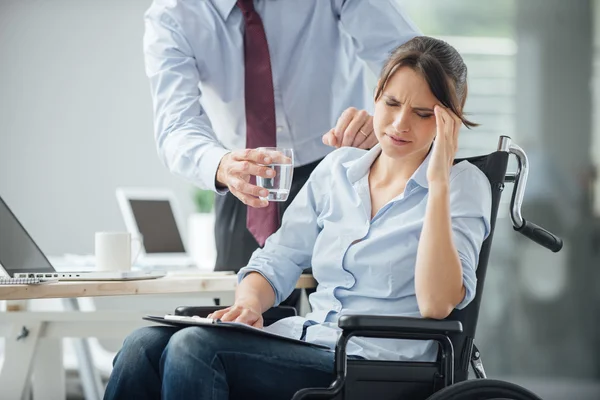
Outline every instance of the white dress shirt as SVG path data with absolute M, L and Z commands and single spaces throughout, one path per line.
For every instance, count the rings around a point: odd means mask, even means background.
M 273 77 L 278 147 L 294 148 L 296 166 L 308 164 L 325 156 L 333 149 L 323 144 L 320 137 L 333 127 L 343 111 L 350 106 L 371 111 L 373 102 L 373 88 L 368 85 L 368 74 L 378 75 L 390 51 L 420 33 L 403 12 L 396 0 L 255 0 L 255 7 L 263 22 L 269 47 Z M 246 127 L 244 90 L 243 17 L 234 0 L 155 0 L 145 15 L 144 54 L 147 74 L 150 80 L 155 120 L 155 136 L 160 157 L 172 172 L 203 188 L 215 190 L 216 171 L 221 158 L 231 150 L 245 148 Z

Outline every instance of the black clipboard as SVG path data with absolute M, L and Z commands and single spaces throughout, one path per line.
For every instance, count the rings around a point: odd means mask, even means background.
M 149 321 L 172 326 L 180 329 L 192 326 L 200 326 L 217 329 L 231 329 L 248 334 L 263 336 L 277 340 L 281 340 L 303 345 L 324 349 L 331 350 L 328 346 L 307 342 L 267 331 L 244 324 L 233 322 L 225 322 L 218 320 L 213 320 L 205 318 L 191 317 L 178 317 L 178 319 L 167 319 L 164 317 L 148 315 L 142 318 L 143 319 Z

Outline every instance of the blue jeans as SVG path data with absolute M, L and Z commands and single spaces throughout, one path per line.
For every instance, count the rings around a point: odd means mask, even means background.
M 307 387 L 327 387 L 334 379 L 334 353 L 317 348 L 240 332 L 206 327 L 190 327 L 179 330 L 169 327 L 156 326 L 138 329 L 128 336 L 114 361 L 114 367 L 103 399 L 179 399 L 217 400 L 240 399 L 290 399 L 297 390 Z

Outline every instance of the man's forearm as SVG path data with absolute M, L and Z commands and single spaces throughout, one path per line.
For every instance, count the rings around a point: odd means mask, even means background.
M 421 314 L 425 317 L 440 319 L 445 318 L 463 298 L 465 291 L 462 279 L 462 268 L 458 254 L 453 242 L 449 198 L 449 187 L 447 183 L 436 185 L 430 185 L 428 201 L 424 224 L 419 243 L 415 272 L 415 284 L 417 300 Z
M 235 303 L 241 303 L 250 304 L 251 307 L 256 307 L 258 312 L 263 313 L 273 306 L 275 302 L 275 294 L 273 289 L 269 282 L 258 272 L 251 272 L 245 277 L 236 289 L 235 298 Z

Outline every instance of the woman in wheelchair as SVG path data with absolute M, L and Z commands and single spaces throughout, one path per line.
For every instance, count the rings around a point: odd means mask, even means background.
M 247 266 L 240 271 L 234 305 L 214 313 L 211 317 L 263 327 L 262 313 L 278 304 L 290 294 L 303 270 L 311 266 L 319 287 L 309 298 L 313 310 L 305 317 L 289 317 L 267 327 L 298 339 L 327 346 L 331 350 L 227 330 L 192 327 L 178 330 L 170 327 L 144 327 L 131 334 L 115 359 L 113 371 L 105 395 L 106 399 L 219 399 L 289 399 L 303 387 L 326 387 L 331 383 L 334 369 L 334 350 L 339 331 L 337 320 L 344 313 L 413 316 L 443 319 L 455 308 L 464 308 L 474 297 L 479 250 L 490 229 L 491 193 L 489 181 L 478 168 L 466 161 L 453 165 L 460 125 L 475 126 L 464 117 L 463 108 L 467 95 L 467 69 L 459 53 L 444 41 L 426 37 L 416 37 L 393 51 L 382 71 L 375 94 L 374 131 L 380 144 L 368 151 L 346 147 L 334 151 L 322 161 L 286 212 L 280 229 L 252 257 Z M 357 338 L 352 338 L 347 349 L 349 357 L 371 359 L 433 361 L 438 353 L 434 342 Z

